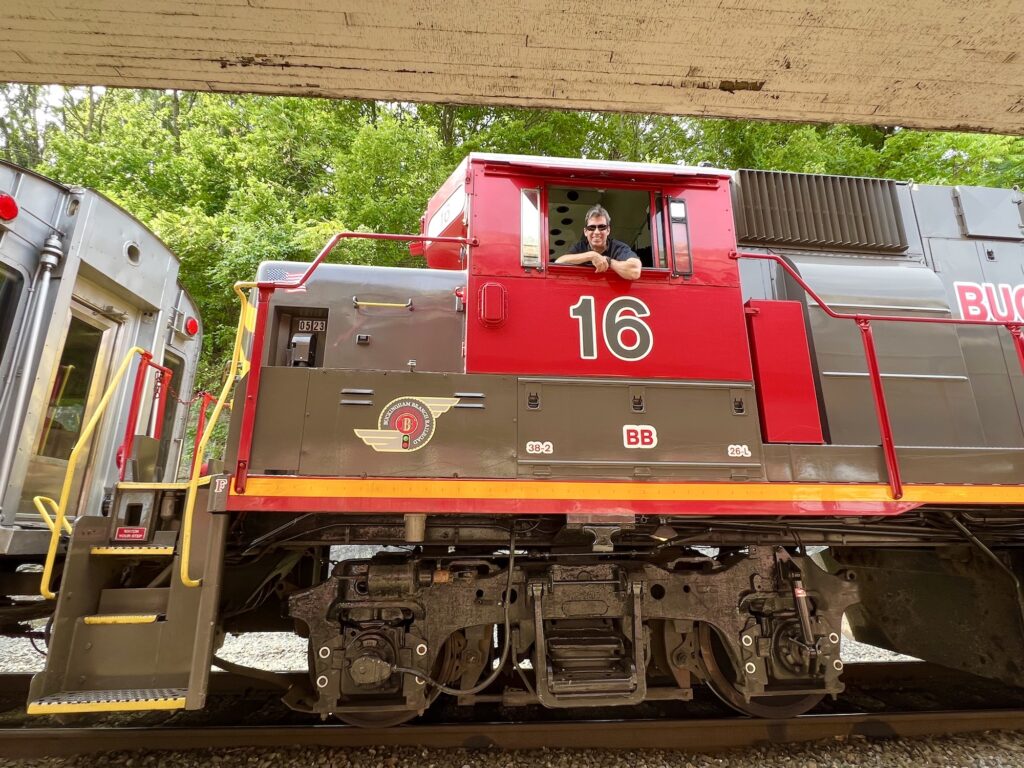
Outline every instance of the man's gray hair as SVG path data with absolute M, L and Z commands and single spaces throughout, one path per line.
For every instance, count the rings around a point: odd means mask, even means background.
M 584 221 L 585 225 L 589 224 L 591 219 L 596 216 L 603 216 L 606 220 L 607 223 L 610 227 L 611 217 L 607 210 L 600 205 L 596 205 L 587 211 Z

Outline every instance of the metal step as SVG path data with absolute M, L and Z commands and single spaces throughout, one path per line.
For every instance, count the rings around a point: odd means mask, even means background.
M 158 614 L 103 614 L 99 615 L 92 615 L 83 617 L 83 622 L 88 625 L 105 625 L 148 624 L 156 622 L 160 618 Z
M 159 688 L 155 689 L 131 689 L 63 692 L 47 696 L 29 703 L 27 710 L 28 715 L 42 715 L 83 712 L 106 712 L 184 709 L 186 700 L 186 689 L 178 688 Z
M 629 694 L 637 689 L 636 673 L 622 637 L 611 633 L 595 632 L 594 628 L 553 632 L 547 635 L 548 682 L 552 693 L 561 696 L 591 696 L 616 693 Z
M 110 556 L 132 556 L 137 557 L 160 556 L 174 556 L 175 546 L 128 546 L 104 545 L 104 546 L 92 546 L 89 552 L 93 555 Z

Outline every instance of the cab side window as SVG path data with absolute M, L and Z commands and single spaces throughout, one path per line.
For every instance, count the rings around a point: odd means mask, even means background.
M 669 202 L 669 213 L 671 248 L 671 268 L 674 274 L 687 275 L 692 274 L 692 261 L 689 243 L 687 208 L 685 200 L 678 198 L 671 198 Z
M 597 204 L 606 209 L 611 216 L 611 237 L 624 242 L 637 254 L 645 270 L 666 270 L 670 268 L 669 249 L 666 239 L 662 195 L 660 191 L 637 189 L 555 186 L 547 187 L 547 230 L 548 258 L 551 263 L 575 247 L 585 245 L 584 230 L 586 212 Z

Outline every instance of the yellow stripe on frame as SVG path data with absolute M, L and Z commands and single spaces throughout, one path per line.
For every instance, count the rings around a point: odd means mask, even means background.
M 888 484 L 726 483 L 666 483 L 491 480 L 358 479 L 273 476 L 248 476 L 245 494 L 238 494 L 229 486 L 230 495 L 303 498 L 339 498 L 485 499 L 620 501 L 772 501 L 881 502 L 892 501 Z M 903 485 L 904 494 L 900 501 L 911 503 L 1003 504 L 1024 503 L 1024 486 L 960 485 L 915 485 Z
M 174 546 L 93 546 L 90 551 L 92 555 L 148 556 L 170 556 L 174 554 Z
M 83 622 L 88 625 L 113 625 L 136 624 L 148 624 L 156 622 L 158 618 L 158 614 L 119 614 L 117 615 L 93 615 L 83 617 Z
M 90 712 L 96 713 L 103 712 L 166 710 L 185 709 L 186 697 L 175 698 L 144 701 L 110 701 L 63 703 L 43 703 L 35 702 L 29 703 L 26 710 L 28 715 L 43 715 Z

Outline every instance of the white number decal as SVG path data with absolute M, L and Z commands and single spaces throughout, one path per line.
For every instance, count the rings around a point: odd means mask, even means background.
M 553 454 L 553 443 L 549 441 L 528 441 L 526 444 L 526 452 L 529 454 Z
M 624 296 L 613 299 L 604 309 L 602 323 L 603 341 L 610 353 L 620 360 L 631 362 L 642 360 L 652 351 L 654 342 L 653 333 L 649 325 L 640 318 L 650 317 L 651 311 L 644 302 L 634 297 Z M 580 359 L 591 360 L 597 358 L 597 334 L 594 296 L 581 296 L 578 302 L 571 307 L 568 314 L 579 322 Z
M 727 455 L 730 457 L 741 457 L 748 458 L 752 456 L 752 453 L 749 447 L 745 444 L 730 444 L 727 449 Z

